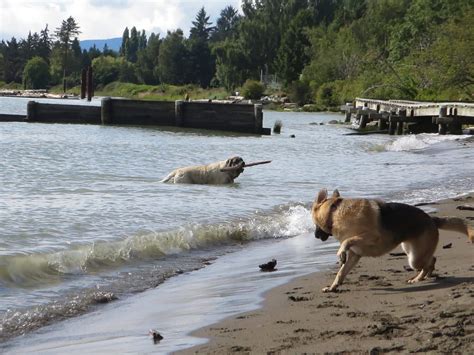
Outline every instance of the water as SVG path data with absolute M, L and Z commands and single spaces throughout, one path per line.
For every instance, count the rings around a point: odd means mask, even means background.
M 96 304 L 112 293 L 124 301 L 133 294 L 155 287 L 171 276 L 202 267 L 217 256 L 219 261 L 231 254 L 243 263 L 250 250 L 261 250 L 257 258 L 265 262 L 268 257 L 260 245 L 274 245 L 286 249 L 286 240 L 294 240 L 313 231 L 308 207 L 320 188 L 338 188 L 343 196 L 378 197 L 407 202 L 424 202 L 474 191 L 471 137 L 424 135 L 392 137 L 386 135 L 348 136 L 348 129 L 338 125 L 318 124 L 343 117 L 333 114 L 281 113 L 265 111 L 264 127 L 272 127 L 276 119 L 283 122 L 282 134 L 262 137 L 209 131 L 156 128 L 26 123 L 0 123 L 0 316 L 2 320 L 0 340 L 76 315 L 94 311 Z M 272 160 L 271 164 L 249 168 L 230 186 L 170 185 L 158 182 L 171 171 L 181 166 L 209 163 L 239 154 L 245 161 Z M 23 113 L 28 100 L 0 98 L 0 112 Z M 291 276 L 311 271 L 303 262 Z M 321 245 L 313 243 L 312 253 L 323 253 Z M 190 274 L 199 279 L 199 271 Z

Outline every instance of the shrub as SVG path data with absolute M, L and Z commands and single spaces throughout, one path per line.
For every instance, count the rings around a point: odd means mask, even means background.
M 327 108 L 336 106 L 339 104 L 337 96 L 337 88 L 335 84 L 336 83 L 330 82 L 329 83 L 325 83 L 320 86 L 317 91 L 316 95 L 317 103 L 326 107 Z
M 264 92 L 264 85 L 258 81 L 254 80 L 247 80 L 244 84 L 242 88 L 242 95 L 247 99 L 252 99 L 257 100 L 261 98 Z
M 296 103 L 300 106 L 302 106 L 307 103 L 311 102 L 311 91 L 310 87 L 308 83 L 303 81 L 295 81 L 290 85 L 288 95 L 291 101 L 292 102 Z
M 25 88 L 34 89 L 46 88 L 50 81 L 51 77 L 49 71 L 49 66 L 47 62 L 43 58 L 36 56 L 29 60 L 26 64 L 23 73 L 23 79 Z

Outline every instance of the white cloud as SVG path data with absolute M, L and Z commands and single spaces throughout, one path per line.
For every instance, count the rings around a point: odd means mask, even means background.
M 187 33 L 199 9 L 203 6 L 214 24 L 221 10 L 229 4 L 239 9 L 241 0 L 81 0 L 0 0 L 0 39 L 9 40 L 13 35 L 18 39 L 27 37 L 29 31 L 38 33 L 48 24 L 52 33 L 61 23 L 71 15 L 80 26 L 80 39 L 103 39 L 121 36 L 125 27 L 130 28 L 134 26 L 140 31 L 144 29 L 147 34 L 160 32 L 164 34 L 169 30 L 181 28 Z

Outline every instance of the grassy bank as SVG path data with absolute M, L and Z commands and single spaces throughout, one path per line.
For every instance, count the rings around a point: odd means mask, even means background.
M 177 86 L 173 85 L 152 85 L 138 84 L 117 82 L 113 82 L 105 86 L 97 88 L 94 93 L 95 96 L 103 96 L 122 97 L 134 99 L 169 101 L 184 99 L 187 94 L 191 100 L 196 99 L 224 99 L 229 95 L 224 89 L 220 88 L 203 89 L 194 85 Z M 67 90 L 68 93 L 78 95 L 80 94 L 80 87 L 76 86 Z M 62 86 L 58 85 L 48 90 L 53 93 L 62 93 Z

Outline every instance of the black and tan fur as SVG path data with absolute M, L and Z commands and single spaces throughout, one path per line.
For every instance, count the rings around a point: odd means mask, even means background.
M 323 289 L 324 292 L 335 291 L 362 256 L 368 256 L 377 257 L 385 254 L 401 244 L 408 257 L 409 264 L 418 274 L 407 281 L 411 284 L 429 277 L 434 269 L 436 259 L 434 255 L 439 238 L 438 228 L 459 232 L 467 235 L 469 240 L 474 243 L 474 229 L 461 218 L 453 217 L 442 218 L 432 217 L 419 208 L 410 205 L 399 203 L 389 203 L 378 200 L 366 199 L 342 199 L 337 189 L 329 199 L 327 190 L 323 189 L 319 193 L 312 207 L 312 218 L 316 226 L 315 237 L 324 241 L 332 234 L 341 244 L 337 253 L 342 265 L 332 285 Z

